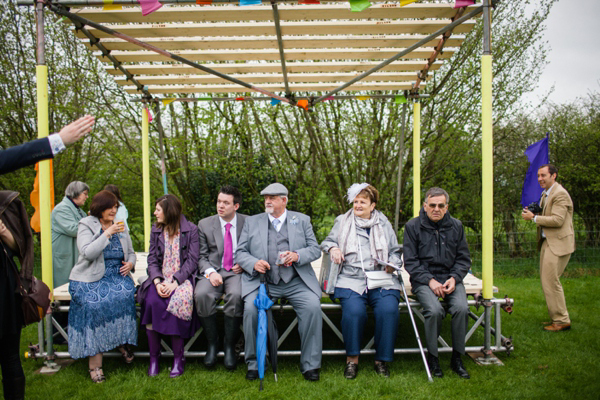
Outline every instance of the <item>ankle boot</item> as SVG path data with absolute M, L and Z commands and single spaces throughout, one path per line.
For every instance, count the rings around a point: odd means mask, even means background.
M 207 347 L 206 354 L 204 358 L 204 365 L 209 368 L 215 367 L 217 361 L 217 357 L 219 340 L 219 335 L 217 325 L 217 319 L 216 314 L 207 317 L 201 318 L 202 326 L 203 326 L 207 341 Z
M 150 362 L 148 370 L 148 376 L 157 376 L 159 373 L 160 344 L 160 336 L 155 330 L 146 329 L 148 340 L 149 348 Z
M 174 378 L 183 374 L 184 372 L 185 361 L 184 354 L 184 340 L 179 336 L 172 336 L 171 338 L 172 348 L 174 356 L 173 366 L 169 377 Z
M 240 317 L 232 317 L 224 316 L 224 341 L 223 345 L 224 349 L 224 362 L 226 369 L 231 370 L 235 370 L 237 363 L 237 355 L 235 349 L 240 333 L 240 326 L 242 318 Z

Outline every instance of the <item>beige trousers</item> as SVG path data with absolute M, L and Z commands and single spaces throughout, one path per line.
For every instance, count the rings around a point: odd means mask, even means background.
M 542 288 L 545 296 L 549 315 L 553 323 L 565 324 L 570 322 L 565 300 L 563 289 L 560 279 L 570 258 L 570 254 L 563 256 L 556 256 L 549 248 L 548 241 L 544 240 L 541 247 L 540 260 L 540 275 Z

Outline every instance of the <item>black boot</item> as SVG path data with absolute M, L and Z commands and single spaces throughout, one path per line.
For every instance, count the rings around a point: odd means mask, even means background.
M 470 375 L 469 374 L 465 368 L 462 362 L 460 353 L 453 351 L 451 361 L 451 369 L 462 378 L 465 379 L 470 379 Z
M 237 355 L 235 349 L 238 340 L 240 335 L 240 326 L 242 318 L 240 317 L 231 317 L 225 316 L 224 319 L 224 362 L 226 369 L 231 370 L 235 370 L 237 365 Z
M 9 400 L 22 400 L 26 397 L 24 396 L 25 392 L 25 377 L 23 377 L 8 379 L 2 381 L 3 385 L 4 395 L 4 399 Z
M 428 364 L 430 373 L 434 377 L 440 378 L 443 377 L 443 373 L 439 363 L 439 358 L 431 354 L 428 354 L 427 359 Z
M 202 324 L 207 341 L 207 347 L 206 354 L 204 358 L 204 365 L 209 368 L 215 367 L 217 360 L 218 348 L 219 340 L 219 336 L 216 319 L 216 314 L 208 317 L 202 318 L 201 319 Z

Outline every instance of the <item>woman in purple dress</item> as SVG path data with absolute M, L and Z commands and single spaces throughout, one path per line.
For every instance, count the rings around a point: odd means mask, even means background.
M 170 377 L 176 377 L 184 374 L 184 339 L 192 337 L 199 326 L 199 322 L 193 311 L 194 273 L 198 266 L 199 245 L 198 230 L 196 225 L 187 221 L 182 212 L 181 204 L 177 197 L 169 194 L 157 199 L 155 207 L 156 224 L 152 227 L 148 260 L 148 278 L 142 285 L 138 299 L 141 305 L 141 324 L 146 326 L 150 356 L 149 376 L 155 376 L 159 374 L 160 335 L 171 336 L 171 340 L 174 359 Z

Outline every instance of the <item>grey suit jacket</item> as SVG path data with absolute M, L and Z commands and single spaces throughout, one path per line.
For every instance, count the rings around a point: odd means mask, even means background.
M 77 245 L 79 252 L 78 262 L 74 265 L 69 277 L 70 280 L 85 282 L 95 282 L 99 280 L 104 276 L 105 268 L 103 252 L 105 247 L 109 244 L 109 240 L 101 231 L 102 227 L 98 218 L 93 216 L 89 216 L 79 220 L 77 239 Z M 135 268 L 136 257 L 128 230 L 125 227 L 125 231 L 120 233 L 119 237 L 124 253 L 124 261 L 132 262 Z
M 222 233 L 220 220 L 218 214 L 199 220 L 198 226 L 199 230 L 199 256 L 198 277 L 202 277 L 208 268 L 213 268 L 217 271 L 222 268 L 222 261 L 224 250 L 224 241 Z M 237 213 L 236 237 L 239 245 L 239 241 L 245 220 L 247 215 Z
M 258 260 L 268 260 L 268 230 L 269 218 L 266 212 L 246 218 L 236 251 L 235 260 L 244 270 L 242 278 L 242 298 L 258 288 L 260 283 L 259 273 L 253 269 L 255 264 Z M 286 222 L 288 231 L 290 251 L 298 252 L 300 264 L 296 263 L 292 266 L 310 290 L 321 297 L 321 290 L 311 263 L 320 257 L 320 250 L 309 217 L 301 213 L 287 210 Z

